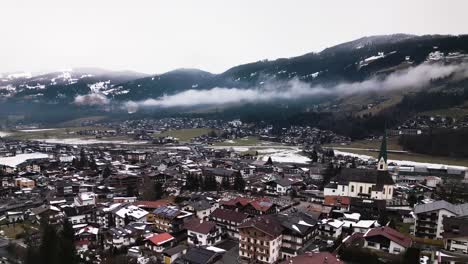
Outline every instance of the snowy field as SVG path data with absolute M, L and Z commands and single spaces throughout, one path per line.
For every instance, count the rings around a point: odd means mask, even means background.
M 265 161 L 266 161 L 270 156 L 273 162 L 286 163 L 299 163 L 306 164 L 310 162 L 311 160 L 307 157 L 301 154 L 301 150 L 298 148 L 290 147 L 292 148 L 282 148 L 280 149 L 276 148 L 260 149 L 256 149 L 256 150 L 259 154 L 260 158 Z
M 5 137 L 10 135 L 12 134 L 7 132 L 1 131 L 0 132 L 0 137 Z
M 0 164 L 12 167 L 16 167 L 18 165 L 28 160 L 33 159 L 48 158 L 48 155 L 43 153 L 30 153 L 26 154 L 19 154 L 15 156 L 11 157 L 0 157 Z
M 34 132 L 49 131 L 58 130 L 55 128 L 50 128 L 46 129 L 29 129 L 17 130 L 20 132 L 24 132 L 29 133 Z
M 122 144 L 133 145 L 138 144 L 138 145 L 142 144 L 146 144 L 149 142 L 145 141 L 139 141 L 117 140 L 102 140 L 94 139 L 72 138 L 59 139 L 55 138 L 50 138 L 48 139 L 34 139 L 37 141 L 46 142 L 44 143 L 59 144 L 76 145 L 97 144 Z
M 389 158 L 388 163 L 394 163 L 400 166 L 409 166 L 420 167 L 424 167 L 432 169 L 448 169 L 448 168 L 460 170 L 466 170 L 467 168 L 468 167 L 461 166 L 457 166 L 444 164 L 430 163 L 419 162 L 403 160 L 390 160 Z M 340 155 L 345 156 L 356 157 L 362 160 L 368 161 L 369 160 L 374 160 L 376 159 L 372 157 L 367 155 L 363 155 L 346 152 L 335 150 L 334 151 L 335 155 Z
M 307 156 L 303 155 L 298 147 L 289 146 L 269 147 L 264 147 L 254 146 L 256 147 L 240 146 L 233 147 L 225 146 L 218 146 L 213 148 L 218 148 L 231 149 L 237 152 L 257 151 L 259 155 L 259 159 L 266 161 L 270 156 L 273 162 L 286 163 L 297 163 L 306 164 L 311 161 Z

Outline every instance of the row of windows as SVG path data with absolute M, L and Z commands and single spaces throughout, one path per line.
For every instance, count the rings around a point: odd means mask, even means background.
M 359 189 L 359 193 L 363 193 L 363 186 L 360 186 Z M 351 192 L 354 192 L 355 190 L 355 186 L 353 185 L 351 185 Z M 369 187 L 368 190 L 368 194 L 371 194 L 372 188 L 373 187 Z M 345 187 L 343 184 L 342 189 L 343 193 L 345 191 Z M 391 194 L 391 188 L 388 189 L 388 194 Z M 386 188 L 383 188 L 383 194 L 385 194 Z

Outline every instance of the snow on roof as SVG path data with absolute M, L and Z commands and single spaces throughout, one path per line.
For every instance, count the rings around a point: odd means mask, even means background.
M 41 159 L 48 158 L 48 155 L 43 153 L 27 153 L 25 154 L 19 154 L 15 156 L 9 157 L 1 157 L 0 160 L 0 165 L 5 165 L 11 167 L 15 167 L 20 164 L 28 160 L 37 159 Z
M 301 219 L 298 223 L 298 224 L 308 226 L 315 226 L 313 225 L 308 223 L 302 220 Z
M 206 249 L 217 253 L 222 253 L 226 252 L 226 250 L 216 247 L 212 246 L 208 246 L 210 247 L 206 247 Z
M 83 233 L 88 233 L 96 235 L 99 233 L 99 228 L 94 227 L 90 226 L 85 226 L 87 227 L 82 228 L 79 230 L 78 231 L 75 235 L 79 235 Z
M 329 225 L 335 228 L 341 228 L 339 227 L 343 226 L 344 222 L 341 221 L 336 219 L 323 219 L 322 221 L 322 225 L 323 224 Z
M 358 221 L 360 219 L 361 215 L 358 213 L 344 213 L 344 216 L 346 219 L 350 219 Z
M 128 206 L 122 208 L 116 212 L 117 215 L 122 218 L 125 218 L 125 215 L 127 215 L 136 219 L 140 219 L 147 215 L 148 213 L 148 212 L 136 206 L 132 205 L 128 205 Z

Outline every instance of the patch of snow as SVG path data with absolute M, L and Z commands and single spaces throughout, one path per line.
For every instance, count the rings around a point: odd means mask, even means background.
M 8 74 L 7 77 L 8 79 L 12 79 L 25 78 L 32 78 L 32 73 L 30 72 L 18 72 L 20 73 L 16 73 Z
M 310 162 L 311 160 L 307 157 L 300 154 L 301 151 L 297 148 L 291 148 L 277 149 L 272 148 L 268 149 L 259 149 L 257 150 L 259 154 L 263 154 L 264 155 L 260 155 L 262 160 L 267 161 L 270 156 L 273 162 L 286 163 L 299 163 L 306 164 Z
M 198 84 L 194 84 L 190 87 L 195 88 L 199 87 L 198 86 Z
M 389 158 L 388 163 L 394 163 L 400 166 L 405 166 L 424 167 L 434 169 L 450 169 L 465 170 L 468 168 L 464 166 L 459 166 L 443 164 L 431 163 L 418 162 L 405 160 L 390 160 Z M 369 160 L 374 160 L 376 159 L 372 157 L 367 155 L 362 155 L 346 152 L 335 150 L 334 151 L 335 155 L 341 155 L 345 156 L 356 157 L 362 160 L 368 161 Z
M 29 129 L 19 130 L 17 131 L 24 132 L 36 132 L 45 131 L 49 131 L 58 130 L 55 128 L 50 128 L 46 129 Z
M 28 160 L 35 159 L 39 159 L 48 158 L 48 155 L 43 153 L 29 153 L 25 154 L 19 154 L 15 156 L 9 157 L 1 157 L 0 160 L 0 164 L 12 167 L 15 167 L 20 164 Z
M 5 137 L 11 135 L 11 133 L 2 131 L 0 131 L 0 137 Z
M 76 145 L 97 144 L 118 144 L 129 145 L 138 144 L 138 145 L 142 144 L 146 144 L 149 142 L 145 141 L 136 141 L 114 140 L 100 140 L 94 139 L 72 138 L 59 139 L 55 138 L 49 138 L 47 139 L 36 139 L 34 140 L 41 141 L 46 143 L 57 144 Z

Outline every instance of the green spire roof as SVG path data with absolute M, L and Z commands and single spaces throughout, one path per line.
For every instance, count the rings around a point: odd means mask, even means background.
M 383 156 L 385 162 L 387 162 L 387 134 L 385 129 L 385 131 L 382 140 L 379 154 L 378 159 L 379 162 Z

